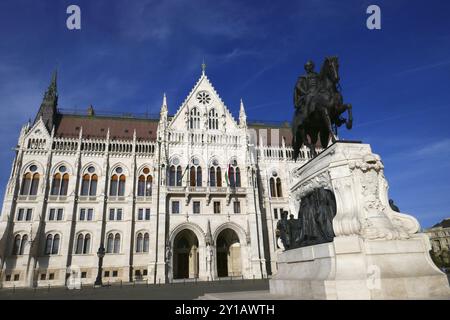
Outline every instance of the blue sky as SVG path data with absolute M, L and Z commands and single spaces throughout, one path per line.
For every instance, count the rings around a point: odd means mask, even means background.
M 334 1 L 330 0 L 266 1 L 206 1 L 188 0 L 151 1 L 99 0 L 91 1 L 5 0 L 0 2 L 0 107 L 2 111 L 0 143 L 0 180 L 2 197 L 9 174 L 20 127 L 37 112 L 52 71 L 58 68 L 59 104 L 62 108 L 85 110 L 90 103 L 98 110 L 143 113 L 159 112 L 163 92 L 167 93 L 170 113 L 174 113 L 200 75 L 200 65 L 204 57 L 207 65 L 207 73 L 221 96 L 234 115 L 238 115 L 239 99 L 243 98 L 249 120 L 290 120 L 292 113 L 292 89 L 306 59 L 313 59 L 319 69 L 325 55 L 337 55 L 340 59 L 341 82 L 345 101 L 353 104 L 355 121 L 353 131 L 341 130 L 341 137 L 370 143 L 374 152 L 381 155 L 390 187 L 390 195 L 403 212 L 416 216 L 425 228 L 450 216 L 450 40 L 450 1 Z M 82 28 L 79 32 L 66 29 L 66 9 L 71 3 L 81 6 Z M 382 13 L 382 30 L 371 31 L 366 28 L 366 8 L 371 4 L 380 5 Z

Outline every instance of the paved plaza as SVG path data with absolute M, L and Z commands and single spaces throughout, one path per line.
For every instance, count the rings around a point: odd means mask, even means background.
M 83 300 L 108 300 L 112 299 L 125 300 L 187 300 L 196 299 L 209 293 L 236 292 L 243 292 L 269 289 L 269 281 L 265 279 L 257 280 L 229 280 L 209 282 L 182 282 L 170 284 L 159 285 L 149 284 L 130 284 L 106 286 L 101 288 L 85 287 L 79 290 L 69 290 L 64 287 L 53 288 L 25 289 L 0 289 L 0 300 L 15 300 L 19 299 L 44 300 L 70 300 L 74 299 Z

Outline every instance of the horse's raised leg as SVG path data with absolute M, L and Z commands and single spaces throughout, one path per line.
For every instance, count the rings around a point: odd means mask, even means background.
M 352 111 L 352 106 L 351 104 L 347 104 L 346 106 L 348 113 L 348 118 L 346 124 L 346 128 L 350 130 L 352 127 L 353 120 Z
M 321 111 L 321 114 L 326 125 L 328 131 L 330 135 L 331 133 L 332 143 L 336 142 L 337 139 L 332 128 L 331 121 L 328 112 L 327 108 L 323 108 Z

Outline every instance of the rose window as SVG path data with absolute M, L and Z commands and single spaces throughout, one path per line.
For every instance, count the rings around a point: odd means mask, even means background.
M 205 105 L 209 103 L 211 100 L 211 98 L 208 92 L 202 91 L 197 94 L 197 100 L 201 103 Z

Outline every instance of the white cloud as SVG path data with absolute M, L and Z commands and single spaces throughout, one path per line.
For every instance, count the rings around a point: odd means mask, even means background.
M 429 145 L 426 145 L 416 150 L 413 154 L 419 157 L 432 156 L 441 156 L 444 154 L 449 154 L 450 152 L 450 138 L 445 139 L 440 141 L 437 141 Z

